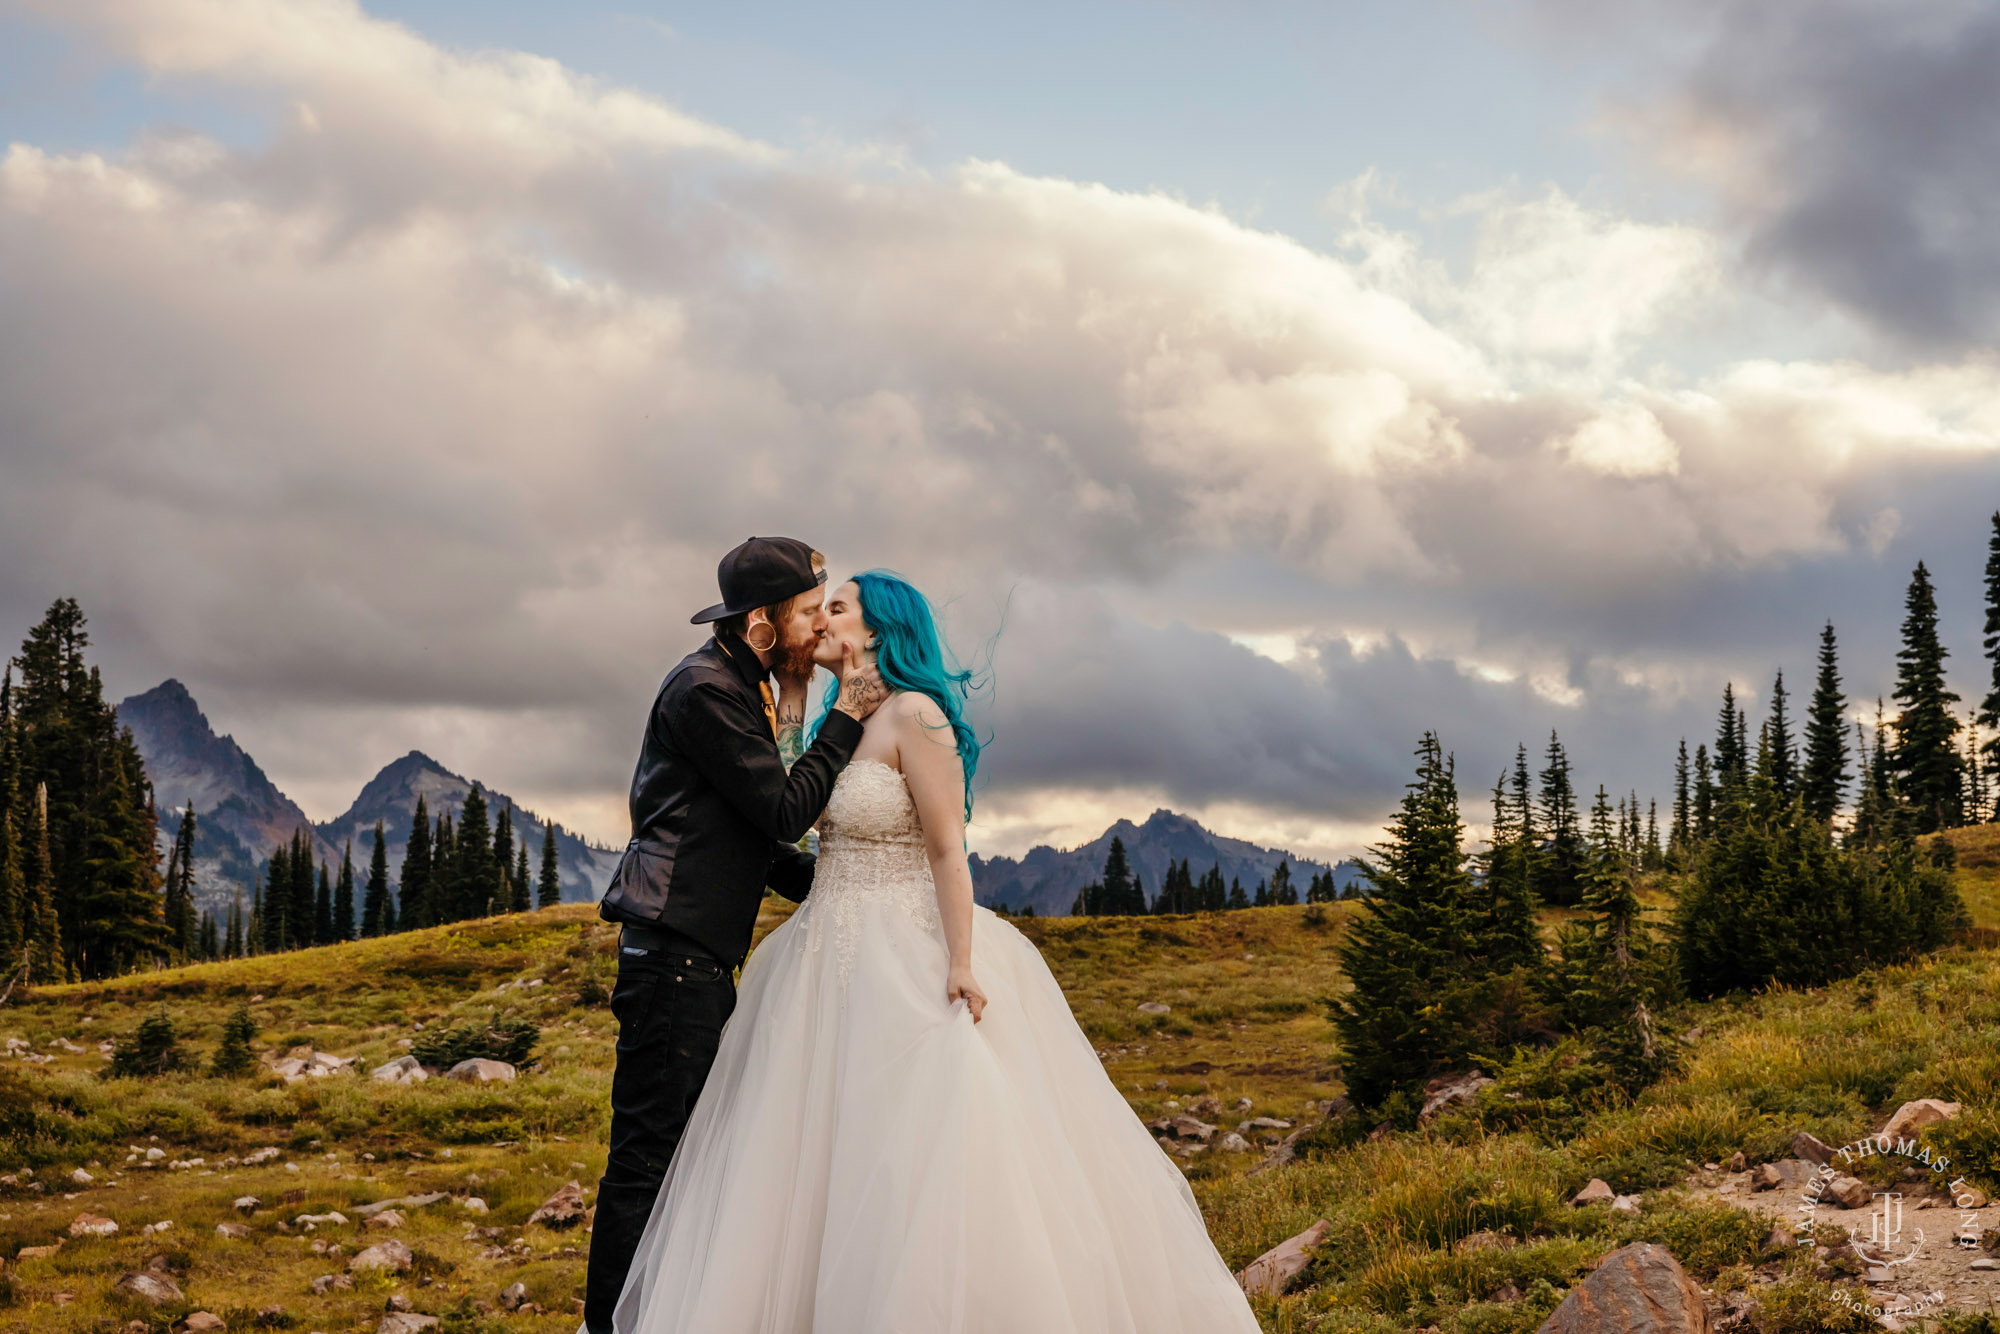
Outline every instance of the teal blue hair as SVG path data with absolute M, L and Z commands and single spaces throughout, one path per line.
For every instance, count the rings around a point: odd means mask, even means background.
M 982 746 L 965 716 L 965 705 L 972 692 L 986 683 L 972 671 L 960 666 L 938 628 L 934 609 L 926 596 L 901 576 L 886 570 L 869 570 L 852 577 L 859 590 L 859 610 L 864 624 L 875 636 L 876 668 L 884 683 L 893 690 L 921 693 L 931 699 L 944 714 L 962 763 L 965 787 L 965 815 L 969 821 L 973 807 L 973 782 Z M 829 685 L 811 729 L 814 737 L 837 699 L 838 682 Z

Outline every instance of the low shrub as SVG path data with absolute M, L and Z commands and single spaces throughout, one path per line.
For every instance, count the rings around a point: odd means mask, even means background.
M 462 1024 L 446 1029 L 431 1029 L 419 1035 L 412 1043 L 411 1053 L 422 1065 L 447 1069 L 465 1060 L 479 1058 L 501 1061 L 517 1066 L 526 1064 L 540 1038 L 540 1027 L 522 1017 L 496 1015 L 486 1021 Z

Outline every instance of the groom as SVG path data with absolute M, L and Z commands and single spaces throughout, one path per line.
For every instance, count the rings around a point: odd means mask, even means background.
M 814 858 L 795 846 L 818 817 L 885 691 L 872 667 L 843 662 L 838 700 L 809 749 L 800 744 L 814 652 L 826 630 L 824 557 L 794 538 L 751 538 L 727 554 L 717 570 L 722 601 L 690 618 L 695 624 L 714 623 L 714 636 L 668 673 L 651 708 L 630 795 L 633 837 L 601 901 L 600 916 L 621 923 L 618 975 L 610 1005 L 619 1024 L 607 1169 L 600 1183 L 587 1273 L 584 1324 L 590 1334 L 612 1334 L 613 1312 L 661 1183 L 716 1055 L 722 1026 L 736 1005 L 733 971 L 747 956 L 764 887 L 799 902 L 811 887 Z

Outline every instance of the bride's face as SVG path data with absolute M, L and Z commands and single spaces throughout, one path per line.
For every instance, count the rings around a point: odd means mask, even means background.
M 832 591 L 825 604 L 827 627 L 815 655 L 815 663 L 833 670 L 841 663 L 846 646 L 851 644 L 858 649 L 870 642 L 872 634 L 863 621 L 858 586 L 854 581 L 847 581 Z

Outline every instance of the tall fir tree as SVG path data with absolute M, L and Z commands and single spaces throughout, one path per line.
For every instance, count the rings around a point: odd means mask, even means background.
M 1131 914 L 1135 885 L 1123 839 L 1114 836 L 1099 883 L 1101 887 L 1098 914 L 1126 915 Z
M 1414 1122 L 1417 1096 L 1429 1076 L 1464 1064 L 1474 1043 L 1473 1020 L 1486 1002 L 1488 976 L 1478 945 L 1478 915 L 1462 850 L 1462 832 L 1452 767 L 1435 735 L 1427 732 L 1419 745 L 1417 773 L 1389 826 L 1386 839 L 1361 866 L 1374 889 L 1341 938 L 1338 956 L 1352 989 L 1330 1002 L 1331 1016 L 1344 1048 L 1343 1071 L 1349 1095 L 1364 1108 L 1382 1108 L 1399 1094 L 1402 1118 Z
M 515 865 L 513 816 L 511 806 L 506 806 L 495 815 L 492 836 L 492 871 L 494 882 L 490 893 L 491 903 L 486 912 L 510 912 L 514 905 L 514 892 L 512 880 Z
M 318 863 L 314 905 L 312 944 L 330 944 L 337 938 L 333 910 L 333 901 L 328 868 L 325 861 Z
M 374 829 L 368 877 L 363 892 L 360 931 L 362 939 L 389 934 L 395 930 L 393 901 L 390 896 L 388 866 L 383 822 L 378 820 Z
M 395 921 L 398 929 L 409 930 L 434 925 L 438 920 L 433 900 L 432 825 L 424 797 L 419 794 L 399 874 L 398 899 Z
M 1693 819 L 1690 759 L 1684 736 L 1679 742 L 1675 766 L 1674 793 L 1667 850 L 1668 862 L 1677 869 L 1683 868 L 1691 847 L 1693 834 Z
M 1718 803 L 1718 794 L 1707 744 L 1698 743 L 1695 755 L 1694 813 L 1693 818 L 1695 841 L 1703 844 L 1714 836 L 1716 807 Z
M 315 847 L 302 826 L 294 835 L 288 863 L 291 876 L 289 917 L 296 927 L 292 943 L 295 948 L 307 947 L 321 942 L 315 876 Z
M 1478 930 L 1497 969 L 1533 964 L 1540 956 L 1539 936 L 1534 913 L 1533 862 L 1523 823 L 1524 808 L 1516 803 L 1507 791 L 1507 775 L 1503 772 L 1493 788 L 1493 829 L 1477 897 L 1481 913 Z M 1331 891 L 1332 872 L 1326 874 Z
M 61 921 L 55 900 L 55 880 L 46 784 L 37 784 L 24 846 L 23 951 L 27 966 L 26 977 L 35 982 L 59 982 L 71 975 L 61 937 Z
M 1789 716 L 1789 701 L 1784 682 L 1784 675 L 1781 668 L 1774 679 L 1767 724 L 1770 753 L 1768 764 L 1770 777 L 1780 802 L 1788 802 L 1798 794 L 1798 759 Z
M 512 894 L 511 911 L 524 912 L 533 909 L 533 892 L 526 840 L 524 836 L 516 845 L 516 858 L 511 883 Z
M 344 846 L 341 866 L 333 893 L 332 914 L 333 940 L 337 942 L 355 940 L 355 877 L 350 839 Z
M 561 901 L 561 888 L 557 846 L 552 821 L 545 822 L 537 887 L 537 907 L 544 908 L 558 906 Z
M 261 928 L 259 935 L 262 952 L 268 953 L 289 947 L 292 942 L 293 928 L 287 921 L 291 885 L 290 854 L 291 840 L 286 840 L 274 849 L 267 866 L 262 897 L 258 905 Z
M 1241 884 L 1239 878 L 1232 877 L 1226 903 L 1227 909 L 1232 910 L 1247 909 L 1252 905 Z
M 1747 779 L 1749 758 L 1745 741 L 1745 719 L 1736 702 L 1732 682 L 1725 682 L 1723 703 L 1718 715 L 1717 742 L 1714 758 L 1716 782 L 1724 794 Z
M 1838 668 L 1838 654 L 1833 623 L 1829 621 L 1822 630 L 1816 683 L 1807 717 L 1805 756 L 1801 773 L 1801 797 L 1806 815 L 1826 825 L 1837 815 L 1847 782 L 1848 751 L 1846 711 L 1847 707 Z
M 437 922 L 461 921 L 465 914 L 461 911 L 460 888 L 458 877 L 458 855 L 455 824 L 448 811 L 439 811 L 432 836 L 433 856 L 433 898 Z
M 1540 862 L 1535 891 L 1540 900 L 1560 906 L 1575 906 L 1580 900 L 1585 862 L 1585 847 L 1579 820 L 1570 762 L 1556 732 L 1552 731 L 1540 778 L 1539 815 L 1548 847 Z
M 1298 891 L 1293 882 L 1288 860 L 1283 858 L 1274 870 L 1270 879 L 1272 903 L 1279 905 L 1296 905 L 1299 901 Z
M 222 952 L 224 957 L 233 958 L 241 957 L 245 954 L 244 943 L 244 927 L 242 898 L 239 890 L 228 911 L 227 922 Z
M 193 957 L 197 952 L 195 946 L 196 929 L 195 886 L 193 867 L 197 820 L 191 801 L 182 815 L 170 855 L 165 891 L 164 911 L 166 930 L 170 947 L 182 957 Z
M 0 670 L 0 975 L 12 976 L 21 969 L 24 957 L 24 916 L 26 905 L 26 886 L 24 844 L 28 826 L 27 805 L 20 781 L 19 749 L 15 735 L 12 671 L 9 665 Z
M 1906 598 L 1895 698 L 1904 706 L 1895 724 L 1896 740 L 1891 759 L 1900 795 L 1910 805 L 1914 831 L 1921 834 L 1953 826 L 1963 822 L 1963 773 L 1956 743 L 1959 724 L 1953 707 L 1961 698 L 1946 687 L 1944 663 L 1949 654 L 1939 639 L 1936 597 L 1923 562 L 1917 563 Z
M 460 918 L 482 916 L 492 912 L 497 885 L 497 877 L 492 854 L 493 829 L 489 821 L 489 811 L 481 785 L 475 782 L 461 809 L 454 858 L 454 869 Z
M 1976 716 L 1978 724 L 1995 732 L 1985 742 L 1981 751 L 1988 774 L 2000 775 L 2000 510 L 1993 515 L 1985 575 L 1985 615 L 1982 648 L 1989 662 L 1989 689 Z M 1979 817 L 1985 820 L 2000 820 L 2000 780 L 1995 781 L 1994 805 L 1983 809 Z

